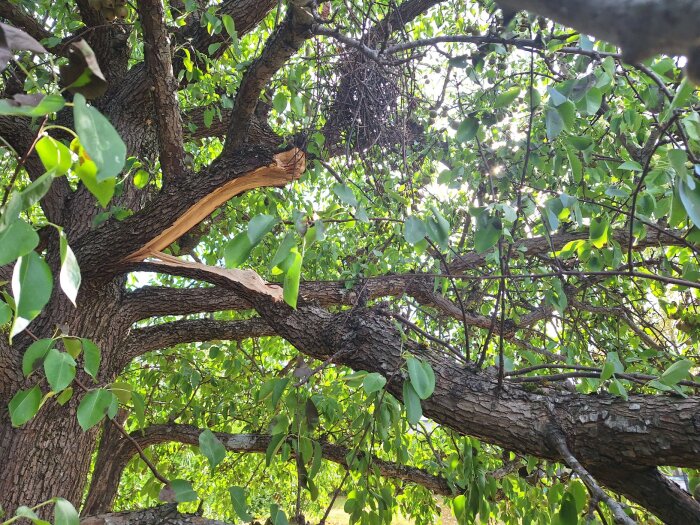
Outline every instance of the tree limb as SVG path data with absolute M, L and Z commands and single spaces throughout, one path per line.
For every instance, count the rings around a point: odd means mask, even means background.
M 97 493 L 90 489 L 83 514 L 92 514 L 104 512 L 110 509 L 118 488 L 118 482 L 126 465 L 137 452 L 132 442 L 123 438 L 117 441 L 111 439 L 105 442 L 105 447 L 100 447 L 100 455 L 109 456 L 109 461 L 98 462 L 102 467 L 101 471 L 95 471 L 96 478 L 110 480 L 109 487 L 102 483 L 97 484 L 101 493 Z M 371 462 L 383 477 L 396 479 L 420 485 L 437 494 L 452 495 L 452 489 L 445 478 L 430 473 L 424 469 L 402 465 L 372 456 Z M 174 442 L 195 445 L 199 444 L 199 436 L 204 429 L 189 425 L 171 423 L 151 426 L 132 432 L 131 437 L 143 448 L 161 443 Z M 238 453 L 265 453 L 273 436 L 265 434 L 232 434 L 220 432 L 213 432 L 228 451 Z M 328 442 L 321 442 L 322 458 L 348 468 L 347 458 L 352 449 Z
M 49 31 L 34 18 L 28 14 L 20 7 L 8 1 L 0 2 L 0 17 L 6 20 L 16 27 L 24 31 L 38 41 L 54 36 Z
M 203 319 L 182 320 L 169 322 L 143 328 L 133 329 L 123 344 L 114 365 L 116 369 L 122 370 L 130 361 L 139 356 L 155 350 L 171 347 L 177 344 L 217 340 L 238 341 L 250 338 L 276 335 L 266 322 L 259 318 L 244 320 L 226 321 Z
M 160 159 L 164 185 L 170 184 L 186 172 L 183 132 L 177 95 L 178 86 L 173 74 L 172 58 L 169 35 L 165 22 L 165 15 L 162 0 L 140 0 L 138 4 L 139 16 L 143 29 L 145 62 L 152 88 L 156 119 Z
M 552 253 L 552 248 L 556 251 L 560 250 L 571 241 L 580 240 L 588 240 L 589 234 L 587 229 L 579 232 L 567 233 L 561 233 L 549 236 L 544 236 L 516 241 L 513 246 L 514 252 L 522 252 L 527 257 Z M 645 237 L 634 244 L 633 248 L 639 250 L 656 246 L 685 246 L 689 244 L 682 238 L 683 232 L 650 227 Z M 483 266 L 486 262 L 486 256 L 475 252 L 456 257 L 450 264 L 449 269 L 451 273 L 457 273 Z M 629 244 L 629 233 L 624 229 L 618 229 L 611 233 L 612 239 L 624 246 Z
M 624 525 L 634 525 L 635 521 L 627 516 L 620 504 L 603 491 L 596 481 L 571 452 L 568 447 L 564 436 L 558 432 L 553 432 L 550 436 L 550 440 L 552 444 L 560 453 L 564 461 L 577 475 L 584 483 L 589 490 L 591 494 L 596 500 L 605 502 L 612 513 L 616 523 Z
M 564 25 L 619 46 L 628 62 L 638 62 L 659 53 L 674 55 L 682 54 L 687 55 L 691 49 L 700 44 L 700 27 L 697 23 L 700 18 L 700 3 L 694 0 L 591 0 L 584 2 L 576 0 L 498 0 L 498 4 L 512 12 L 522 10 L 526 10 L 545 17 Z
M 273 76 L 301 47 L 304 42 L 312 36 L 311 29 L 313 22 L 313 16 L 307 9 L 305 0 L 291 0 L 288 7 L 287 15 L 282 23 L 268 40 L 260 56 L 256 58 L 245 72 L 234 101 L 229 130 L 224 149 L 230 151 L 237 149 L 250 140 L 248 134 L 248 130 L 262 90 L 269 82 Z
M 305 157 L 295 149 L 272 156 L 267 150 L 250 148 L 245 150 L 221 156 L 203 171 L 178 180 L 164 190 L 139 212 L 122 221 L 112 220 L 82 236 L 75 245 L 74 250 L 82 268 L 98 270 L 103 277 L 113 274 L 124 265 L 124 259 L 139 260 L 168 246 L 206 217 L 219 206 L 237 194 L 254 188 L 270 186 L 282 186 L 298 178 L 305 168 Z

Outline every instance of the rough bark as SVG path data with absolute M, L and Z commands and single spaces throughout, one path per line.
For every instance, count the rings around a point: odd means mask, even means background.
M 137 452 L 132 442 L 113 432 L 106 433 L 100 446 L 100 451 L 94 473 L 99 482 L 91 487 L 83 509 L 83 515 L 100 514 L 109 510 L 116 495 L 118 482 L 126 465 Z M 398 464 L 372 456 L 372 464 L 382 476 L 422 485 L 436 494 L 451 495 L 453 492 L 446 479 L 419 468 Z M 132 433 L 131 437 L 144 449 L 150 446 L 167 442 L 176 442 L 197 445 L 202 429 L 190 425 L 172 424 L 150 426 Z M 265 434 L 231 434 L 215 431 L 216 436 L 228 451 L 238 453 L 265 453 L 272 437 Z M 352 450 L 334 443 L 322 442 L 321 449 L 325 460 L 347 467 L 347 456 Z
M 512 11 L 527 10 L 606 41 L 621 47 L 628 60 L 636 62 L 660 53 L 675 54 L 687 54 L 694 47 L 700 44 L 700 29 L 696 23 L 700 18 L 700 4 L 693 0 L 590 0 L 586 2 L 575 0 L 498 0 L 498 4 Z

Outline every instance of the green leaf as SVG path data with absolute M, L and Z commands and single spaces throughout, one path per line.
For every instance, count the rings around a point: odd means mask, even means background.
M 98 346 L 90 340 L 83 338 L 81 340 L 83 348 L 83 365 L 85 372 L 89 374 L 93 379 L 97 379 L 97 376 L 101 360 L 101 352 Z
M 273 98 L 273 107 L 277 113 L 281 114 L 286 110 L 288 102 L 288 98 L 284 92 L 278 91 Z
M 60 239 L 60 255 L 61 265 L 59 281 L 62 290 L 73 304 L 75 307 L 78 292 L 81 282 L 81 275 L 77 260 L 72 250 L 68 244 L 65 234 L 62 230 L 59 237 Z
M 266 450 L 266 465 L 269 466 L 273 459 L 285 441 L 287 436 L 284 432 L 279 434 L 273 435 L 268 446 Z
M 574 497 L 571 493 L 567 492 L 562 497 L 560 509 L 558 515 L 560 521 L 560 525 L 578 525 L 578 515 L 576 507 L 576 503 Z
M 50 298 L 53 285 L 53 280 L 49 266 L 38 254 L 32 251 L 19 259 L 15 265 L 12 280 L 12 288 L 13 296 L 17 305 L 14 323 L 10 334 L 11 338 L 26 328 L 35 317 L 39 314 Z
M 493 107 L 497 109 L 505 107 L 509 105 L 517 98 L 520 93 L 520 86 L 514 86 L 499 94 L 495 99 Z
M 74 388 L 69 386 L 61 392 L 59 396 L 56 398 L 56 402 L 61 406 L 65 405 L 72 397 L 73 393 L 74 393 L 73 389 Z
M 77 410 L 77 416 L 79 424 L 85 432 L 97 424 L 103 419 L 115 397 L 113 393 L 107 390 L 101 389 L 97 389 L 87 393 L 80 403 Z
M 3 213 L 0 217 L 0 234 L 13 222 L 18 218 L 20 212 L 28 209 L 36 203 L 48 192 L 53 180 L 53 172 L 47 172 L 39 177 L 20 192 L 14 192 Z
M 423 240 L 427 232 L 425 224 L 423 221 L 415 216 L 410 216 L 405 220 L 404 227 L 404 237 L 409 244 L 414 245 Z
M 626 390 L 623 384 L 617 379 L 613 379 L 609 385 L 609 391 L 613 394 L 618 396 L 622 398 L 626 401 L 628 400 L 628 395 Z
M 178 502 L 190 502 L 198 500 L 198 495 L 194 490 L 192 486 L 190 481 L 179 479 L 175 479 L 170 481 L 170 486 L 174 493 L 175 499 Z
M 318 409 L 315 403 L 312 398 L 307 398 L 305 405 L 304 414 L 306 422 L 309 428 L 313 429 L 317 427 L 320 421 L 320 417 Z
M 73 162 L 71 153 L 68 147 L 49 136 L 43 136 L 37 143 L 35 147 L 38 154 L 44 166 L 47 171 L 53 171 L 54 176 L 60 176 L 65 174 L 70 168 Z
M 671 102 L 670 109 L 672 111 L 681 107 L 684 106 L 694 91 L 695 89 L 693 82 L 691 82 L 686 76 L 682 81 L 678 88 L 674 97 Z
M 458 128 L 456 133 L 455 138 L 458 142 L 466 142 L 471 141 L 475 137 L 479 127 L 479 121 L 473 117 L 469 117 L 462 121 Z
M 76 371 L 76 360 L 66 352 L 61 352 L 55 348 L 51 348 L 44 360 L 44 368 L 47 379 L 51 388 L 55 392 L 59 392 L 68 387 L 75 377 Z
M 578 136 L 572 135 L 567 137 L 567 142 L 573 146 L 576 150 L 581 151 L 587 150 L 593 143 L 593 139 L 589 136 L 583 135 L 585 136 Z
M 483 212 L 478 216 L 476 221 L 475 244 L 475 251 L 480 254 L 486 252 L 497 244 L 502 232 L 502 224 L 500 218 L 496 217 L 491 217 L 487 212 Z
M 556 110 L 560 116 L 562 120 L 565 129 L 570 130 L 573 126 L 575 122 L 576 118 L 576 109 L 574 104 L 570 101 L 566 101 L 566 102 L 557 107 Z
M 54 517 L 54 525 L 79 525 L 79 517 L 77 511 L 70 502 L 62 498 L 55 498 Z
M 23 374 L 27 377 L 34 371 L 42 367 L 44 358 L 52 347 L 54 340 L 49 338 L 44 339 L 40 339 L 34 342 L 28 347 L 23 356 L 22 367 Z
M 551 141 L 555 139 L 563 130 L 565 126 L 562 118 L 556 108 L 547 105 L 545 112 L 546 135 L 548 140 Z
M 247 522 L 253 521 L 253 517 L 249 513 L 246 498 L 246 491 L 243 487 L 235 486 L 229 487 L 229 492 L 233 508 L 236 514 L 242 521 Z
M 271 435 L 286 434 L 289 428 L 289 418 L 284 414 L 278 414 L 272 418 L 270 425 L 269 431 Z
M 683 380 L 688 376 L 690 369 L 694 364 L 689 360 L 685 359 L 677 362 L 670 366 L 659 378 L 660 382 L 668 386 L 676 385 L 679 381 Z
M 359 203 L 357 199 L 352 191 L 347 185 L 337 183 L 333 185 L 332 190 L 340 200 L 344 203 L 349 205 L 353 207 L 357 207 Z
M 302 254 L 295 248 L 290 252 L 294 259 L 285 273 L 283 288 L 283 297 L 286 303 L 293 308 L 296 308 L 297 304 L 303 258 Z
M 109 385 L 109 391 L 113 393 L 118 400 L 123 403 L 128 403 L 132 397 L 133 387 L 129 383 L 121 381 L 115 381 Z
M 134 415 L 138 423 L 139 428 L 143 428 L 145 425 L 145 401 L 143 396 L 139 392 L 133 391 L 131 400 L 134 411 Z
M 11 422 L 14 427 L 19 427 L 31 419 L 39 411 L 42 395 L 39 386 L 36 385 L 30 389 L 18 391 L 10 401 L 8 406 L 11 418 Z
M 75 129 L 82 145 L 98 168 L 96 179 L 98 183 L 117 176 L 124 166 L 126 158 L 126 146 L 108 119 L 93 107 L 87 105 L 84 96 L 77 93 L 74 98 L 74 113 Z
M 294 233 L 287 233 L 281 242 L 276 251 L 269 265 L 271 269 L 281 264 L 289 255 L 291 250 L 296 244 L 296 238 Z
M 273 504 L 270 505 L 271 521 L 271 525 L 289 525 L 289 523 L 285 513 L 280 509 L 278 505 Z
M 590 240 L 595 247 L 600 249 L 607 245 L 609 232 L 609 220 L 605 217 L 597 217 L 591 220 L 589 231 L 589 236 Z
M 63 344 L 67 353 L 76 360 L 82 351 L 82 344 L 80 339 L 74 337 L 64 336 L 62 339 Z
M 240 266 L 250 255 L 254 246 L 250 241 L 247 231 L 244 231 L 235 236 L 234 239 L 227 243 L 224 248 L 224 256 L 226 267 L 233 268 Z
M 0 326 L 1 326 L 9 322 L 12 318 L 12 309 L 7 303 L 0 299 Z
M 422 409 L 420 401 L 420 398 L 412 385 L 410 380 L 405 380 L 403 386 L 403 400 L 407 415 L 407 419 L 409 423 L 414 425 L 418 423 L 422 416 Z
M 39 518 L 37 514 L 31 508 L 24 506 L 19 506 L 15 512 L 15 516 L 22 517 L 26 518 L 32 521 L 34 525 L 52 525 L 47 521 L 43 520 Z
M 386 378 L 378 373 L 369 373 L 364 377 L 363 382 L 363 388 L 367 394 L 371 394 L 379 391 L 383 389 L 386 383 Z
M 83 159 L 75 169 L 76 174 L 91 194 L 93 194 L 104 209 L 107 206 L 114 194 L 116 186 L 116 178 L 110 178 L 101 182 L 98 181 L 97 176 L 98 166 L 91 160 L 87 159 Z
M 143 169 L 138 169 L 135 173 L 133 177 L 133 182 L 135 187 L 139 189 L 143 189 L 148 183 L 150 179 L 150 175 L 147 171 Z
M 226 449 L 216 436 L 209 429 L 205 429 L 199 436 L 199 444 L 200 452 L 209 460 L 210 467 L 213 471 L 218 464 L 226 457 Z
M 35 230 L 26 221 L 21 220 L 15 220 L 5 229 L 0 234 L 0 266 L 5 265 L 31 252 L 39 244 L 39 237 Z
M 624 372 L 624 366 L 620 360 L 617 352 L 611 351 L 606 356 L 606 360 L 604 364 L 603 368 L 601 372 L 601 380 L 607 380 L 611 378 L 615 374 L 619 374 Z
M 28 98 L 26 95 L 22 96 L 16 96 L 12 99 L 6 99 L 0 100 L 0 115 L 39 117 L 60 111 L 65 105 L 65 100 L 61 95 L 53 94 L 44 96 L 40 101 L 33 98 Z M 32 95 L 27 96 L 32 97 Z
M 248 225 L 247 233 L 252 247 L 255 247 L 262 239 L 266 234 L 270 232 L 277 223 L 277 219 L 271 215 L 261 214 L 251 219 Z
M 639 172 L 643 172 L 643 167 L 637 161 L 629 160 L 619 165 L 617 169 L 622 170 Z
M 420 399 L 427 399 L 433 393 L 435 386 L 435 376 L 430 364 L 414 357 L 408 357 L 406 361 L 411 384 Z
M 685 177 L 679 177 L 677 180 L 678 194 L 688 216 L 695 226 L 700 227 L 700 182 L 693 181 L 692 177 L 689 176 Z
M 592 115 L 596 114 L 599 110 L 602 104 L 602 92 L 598 87 L 593 87 L 586 93 L 585 98 L 585 108 L 588 115 Z
M 441 246 L 444 247 L 448 245 L 450 233 L 450 224 L 435 206 L 430 207 L 433 217 L 429 217 L 426 223 L 428 236 Z

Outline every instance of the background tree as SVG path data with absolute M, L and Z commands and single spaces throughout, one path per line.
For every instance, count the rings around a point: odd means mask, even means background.
M 20 515 L 40 523 L 52 501 L 57 524 L 77 522 L 74 506 L 92 521 L 125 522 L 199 522 L 220 519 L 323 522 L 340 492 L 352 522 L 386 523 L 400 510 L 420 524 L 435 521 L 438 495 L 446 497 L 458 521 L 577 523 L 578 521 L 700 523 L 700 503 L 666 476 L 676 469 L 696 488 L 700 454 L 700 406 L 694 372 L 697 365 L 700 117 L 692 80 L 698 77 L 700 4 L 688 0 L 501 3 L 413 0 L 396 3 L 221 0 L 1 1 L 0 65 L 4 66 L 0 126 L 3 147 L 0 231 L 0 466 L 0 501 L 8 519 Z

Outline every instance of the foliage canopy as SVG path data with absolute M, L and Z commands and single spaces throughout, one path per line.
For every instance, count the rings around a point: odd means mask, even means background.
M 700 523 L 700 505 L 690 494 L 700 482 L 700 401 L 696 377 L 700 328 L 700 103 L 694 85 L 700 24 L 672 20 L 667 13 L 700 21 L 698 8 L 683 0 L 658 1 L 589 23 L 591 9 L 616 8 L 603 0 L 559 12 L 544 1 L 525 1 L 526 13 L 499 9 L 492 1 L 408 0 L 403 2 L 226 0 L 80 0 L 68 2 L 6 0 L 0 6 L 0 63 L 3 67 L 0 107 L 0 466 L 0 501 L 8 523 L 20 518 L 68 525 L 85 516 L 128 510 L 110 519 L 130 523 L 175 519 L 194 524 L 200 511 L 208 520 L 324 523 L 339 493 L 352 523 L 387 524 L 400 512 L 419 524 L 433 523 L 447 504 L 458 523 Z M 642 23 L 651 16 L 635 49 L 616 26 Z M 178 501 L 178 511 L 155 504 Z M 663 29 L 666 39 L 648 37 Z

